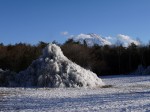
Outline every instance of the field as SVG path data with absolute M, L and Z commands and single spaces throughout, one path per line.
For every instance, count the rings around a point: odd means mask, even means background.
M 89 89 L 83 88 L 66 88 L 68 89 L 60 88 L 55 89 L 47 88 L 0 88 L 0 111 L 23 111 L 27 112 L 34 111 L 67 112 L 78 112 L 76 111 L 85 112 L 90 111 L 99 112 L 131 112 L 129 111 L 138 112 L 149 112 L 150 110 L 150 76 L 108 76 L 104 77 L 101 77 L 103 81 L 104 82 L 108 85 L 110 85 L 102 88 L 91 88 L 93 89 L 87 88 Z

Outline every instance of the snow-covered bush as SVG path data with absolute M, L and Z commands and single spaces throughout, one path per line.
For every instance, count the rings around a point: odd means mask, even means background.
M 16 82 L 17 82 L 19 86 L 30 86 L 49 87 L 100 87 L 104 85 L 104 84 L 101 79 L 97 77 L 97 75 L 89 70 L 86 70 L 78 65 L 69 60 L 68 58 L 64 56 L 61 50 L 57 45 L 53 44 L 49 44 L 43 51 L 43 55 L 36 60 L 32 62 L 32 63 L 27 69 L 27 70 L 20 72 L 16 77 Z

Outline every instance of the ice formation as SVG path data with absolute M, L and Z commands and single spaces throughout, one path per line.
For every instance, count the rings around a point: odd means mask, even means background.
M 43 51 L 43 55 L 38 59 L 37 59 L 34 61 L 32 63 L 26 70 L 21 72 L 18 75 L 17 73 L 16 82 L 21 86 L 25 86 L 29 87 L 33 86 L 44 87 L 100 87 L 104 85 L 104 84 L 101 79 L 97 77 L 97 75 L 89 70 L 87 70 L 74 63 L 64 56 L 61 50 L 57 45 L 53 44 L 49 44 Z

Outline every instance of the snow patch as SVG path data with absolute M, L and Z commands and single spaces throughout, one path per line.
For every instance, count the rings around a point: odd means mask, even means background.
M 111 88 L 77 88 L 53 88 L 55 89 L 49 88 L 0 88 L 0 111 L 5 112 L 11 111 L 12 112 L 18 111 L 29 112 L 43 111 L 46 112 L 100 112 L 149 112 L 150 108 L 150 76 L 138 76 L 134 75 L 134 76 L 125 75 L 121 76 L 115 75 L 117 76 L 101 76 L 104 81 L 104 82 L 114 86 Z
M 61 50 L 57 45 L 53 44 L 49 44 L 43 51 L 43 55 L 38 59 L 34 61 L 33 62 L 27 69 L 28 70 L 23 71 L 18 74 L 17 73 L 16 82 L 21 86 L 30 86 L 49 87 L 100 87 L 104 85 L 104 84 L 101 79 L 97 77 L 97 75 L 89 70 L 87 70 L 74 63 L 64 56 Z

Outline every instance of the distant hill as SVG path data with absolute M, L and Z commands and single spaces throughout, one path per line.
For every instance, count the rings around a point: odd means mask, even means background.
M 112 45 L 112 43 L 107 40 L 104 38 L 103 38 L 100 36 L 96 34 L 92 33 L 88 34 L 81 34 L 73 37 L 73 40 L 77 42 L 81 42 L 79 43 L 84 44 L 84 40 L 88 46 L 93 46 L 95 44 L 102 46 L 107 45 Z
M 142 44 L 141 43 L 139 40 L 133 39 L 130 37 L 126 35 L 119 34 L 115 37 L 108 37 L 110 38 L 106 37 L 101 37 L 100 35 L 92 33 L 87 34 L 83 34 L 84 33 L 71 37 L 74 41 L 79 42 L 82 44 L 84 44 L 86 42 L 87 45 L 91 47 L 92 46 L 95 44 L 100 46 L 109 45 L 115 45 L 119 46 L 117 45 L 123 45 L 121 46 L 127 47 L 133 43 L 138 46 Z

